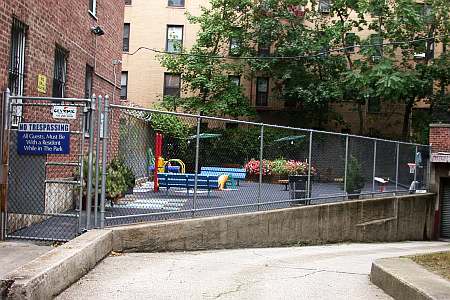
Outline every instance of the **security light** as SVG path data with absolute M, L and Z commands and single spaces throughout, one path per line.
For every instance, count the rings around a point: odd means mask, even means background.
M 92 27 L 91 30 L 91 32 L 97 36 L 101 36 L 104 35 L 104 31 L 103 30 L 100 26 L 95 26 L 97 27 Z

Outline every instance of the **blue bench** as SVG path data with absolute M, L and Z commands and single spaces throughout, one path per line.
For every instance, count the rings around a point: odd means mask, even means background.
M 172 173 L 180 173 L 180 166 L 165 166 L 165 172 Z M 149 168 L 150 174 L 153 174 L 155 168 L 152 164 Z
M 159 187 L 166 188 L 167 194 L 171 187 L 177 187 L 186 188 L 188 196 L 190 189 L 194 189 L 195 183 L 195 174 L 188 174 L 166 173 L 158 173 L 158 177 Z M 210 195 L 210 191 L 219 188 L 218 179 L 219 176 L 209 175 L 205 175 L 199 174 L 197 177 L 197 188 L 209 191 L 208 192 L 208 196 Z
M 241 180 L 245 180 L 246 174 L 246 170 L 242 168 L 234 168 L 214 167 L 201 167 L 201 175 L 208 175 L 215 176 L 226 175 L 230 175 L 233 180 L 236 181 L 238 187 Z

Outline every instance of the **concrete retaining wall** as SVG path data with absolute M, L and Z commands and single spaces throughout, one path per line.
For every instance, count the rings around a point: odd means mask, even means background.
M 113 251 L 142 252 L 167 251 L 184 251 L 210 249 L 256 247 L 268 247 L 301 244 L 316 244 L 348 241 L 359 242 L 418 240 L 431 239 L 435 194 L 416 194 L 406 196 L 344 202 L 244 214 L 156 223 L 120 227 L 112 229 L 113 239 Z

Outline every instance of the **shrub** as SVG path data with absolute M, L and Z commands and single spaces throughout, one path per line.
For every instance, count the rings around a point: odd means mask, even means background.
M 271 162 L 272 173 L 276 175 L 288 175 L 287 162 L 285 159 L 278 159 Z
M 352 155 L 349 160 L 348 165 L 347 177 L 346 190 L 347 193 L 352 194 L 361 190 L 365 185 L 365 179 L 362 174 L 361 169 L 361 165 L 357 158 Z

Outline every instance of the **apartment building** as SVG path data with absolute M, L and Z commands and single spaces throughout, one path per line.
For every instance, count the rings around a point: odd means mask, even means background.
M 121 98 L 145 107 L 150 107 L 162 99 L 164 95 L 179 95 L 183 83 L 179 75 L 169 73 L 160 64 L 157 58 L 157 53 L 144 49 L 139 50 L 140 46 L 162 50 L 170 51 L 173 44 L 180 41 L 184 48 L 190 48 L 195 42 L 198 26 L 190 24 L 186 17 L 186 12 L 198 16 L 201 12 L 199 7 L 208 5 L 208 0 L 162 0 L 156 1 L 134 0 L 126 0 L 125 13 L 123 55 L 123 70 L 121 78 Z M 242 76 L 233 79 L 244 88 L 246 95 L 256 109 L 259 119 L 265 122 L 287 125 L 295 125 L 295 117 L 292 113 L 301 110 L 274 96 L 272 89 L 274 82 L 270 78 L 256 75 L 249 79 Z M 404 109 L 403 104 L 387 103 L 380 104 L 379 99 L 369 99 L 363 108 L 364 122 L 364 127 L 367 133 L 375 135 L 400 136 L 403 119 Z M 328 123 L 329 130 L 357 133 L 359 126 L 359 117 L 353 102 L 343 102 L 339 104 L 332 104 L 332 108 L 341 115 L 346 124 Z M 328 19 L 332 0 L 320 0 L 318 9 L 324 17 Z M 378 40 L 376 34 L 368 30 L 357 33 L 363 39 L 370 38 L 375 44 Z M 349 32 L 349 40 L 356 34 Z M 419 60 L 425 53 L 418 53 Z M 439 52 L 440 48 L 434 50 L 434 44 L 431 50 Z M 233 50 L 233 39 L 229 46 Z M 427 108 L 426 103 L 419 108 Z M 270 48 L 261 50 L 270 51 Z

